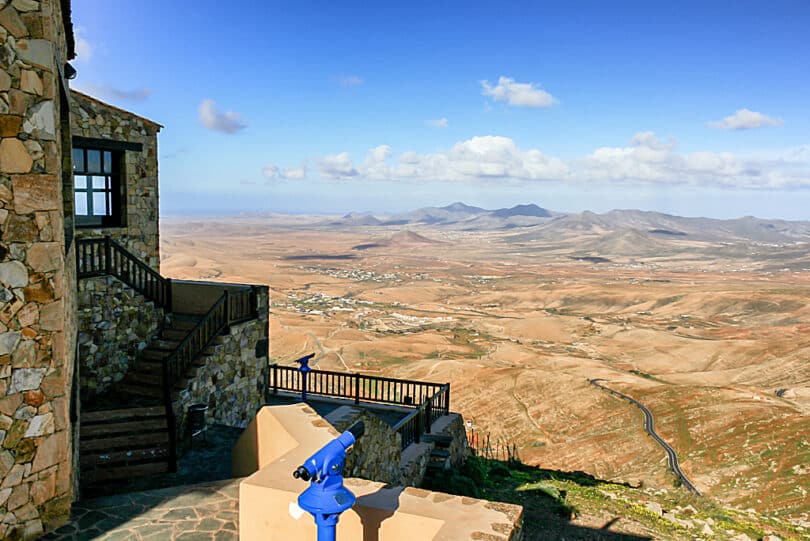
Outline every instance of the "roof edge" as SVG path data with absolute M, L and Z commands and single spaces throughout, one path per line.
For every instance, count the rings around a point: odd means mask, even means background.
M 72 20 L 72 11 L 71 0 L 60 0 L 60 4 L 62 15 L 62 20 L 64 29 L 67 48 L 67 60 L 71 60 L 76 57 L 75 44 L 75 37 Z
M 108 103 L 90 95 L 71 88 L 69 93 L 78 95 L 84 98 L 114 110 L 133 116 L 154 127 L 158 128 L 158 131 L 164 127 L 164 126 L 152 120 L 127 110 Z

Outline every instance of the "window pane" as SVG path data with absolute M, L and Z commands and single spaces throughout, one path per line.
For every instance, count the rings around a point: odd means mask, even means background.
M 93 215 L 98 216 L 102 216 L 109 215 L 107 205 L 106 203 L 107 199 L 107 192 L 93 192 Z
M 107 186 L 106 182 L 107 178 L 102 176 L 92 176 L 92 188 L 95 190 L 104 190 Z
M 111 152 L 107 151 L 104 152 L 104 157 L 103 172 L 108 174 L 111 173 L 112 163 L 112 157 Z
M 73 157 L 73 171 L 83 171 L 85 166 L 84 161 L 84 153 L 83 149 L 73 149 L 72 153 Z
M 84 216 L 88 215 L 87 200 L 87 193 L 75 193 L 75 214 L 78 215 Z
M 82 175 L 82 176 L 78 175 L 74 176 L 74 187 L 77 189 L 87 189 L 87 177 Z
M 87 150 L 87 171 L 91 173 L 101 173 L 101 151 L 95 150 Z

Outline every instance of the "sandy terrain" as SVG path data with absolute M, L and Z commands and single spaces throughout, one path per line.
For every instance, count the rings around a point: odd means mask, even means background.
M 792 517 L 810 510 L 810 272 L 770 271 L 762 261 L 705 257 L 705 242 L 698 257 L 688 253 L 687 241 L 674 239 L 679 249 L 668 256 L 657 255 L 660 246 L 633 248 L 633 237 L 606 237 L 626 255 L 601 263 L 572 259 L 565 247 L 508 242 L 509 232 L 464 232 L 419 227 L 419 235 L 391 237 L 391 227 L 313 228 L 302 217 L 294 225 L 279 217 L 162 221 L 162 273 L 179 278 L 262 283 L 271 286 L 271 356 L 283 365 L 306 353 L 316 352 L 317 367 L 451 383 L 452 407 L 482 431 L 518 444 L 524 462 L 565 470 L 582 470 L 599 477 L 669 487 L 674 483 L 661 450 L 643 431 L 640 410 L 588 384 L 588 378 L 604 378 L 613 387 L 645 403 L 656 416 L 657 430 L 679 453 L 683 470 L 705 494 L 727 505 Z

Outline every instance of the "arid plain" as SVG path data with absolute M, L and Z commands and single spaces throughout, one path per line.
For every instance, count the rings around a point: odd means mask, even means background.
M 679 232 L 628 227 L 610 229 L 579 220 L 556 233 L 532 236 L 533 228 L 468 229 L 427 224 L 387 225 L 337 222 L 331 227 L 322 217 L 165 218 L 161 225 L 163 273 L 169 277 L 265 283 L 271 287 L 271 358 L 284 365 L 307 353 L 316 352 L 316 367 L 452 383 L 451 407 L 472 423 L 476 431 L 518 445 L 522 461 L 551 469 L 582 470 L 601 478 L 672 489 L 674 482 L 662 450 L 644 431 L 639 409 L 589 384 L 594 377 L 644 403 L 655 415 L 657 431 L 678 453 L 683 471 L 702 492 L 723 504 L 784 517 L 806 517 L 810 511 L 810 281 L 807 246 L 766 242 L 695 240 Z

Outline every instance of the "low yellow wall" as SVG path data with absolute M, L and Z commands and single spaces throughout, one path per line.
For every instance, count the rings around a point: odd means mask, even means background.
M 240 541 L 282 541 L 316 539 L 316 529 L 312 516 L 297 509 L 297 497 L 309 484 L 293 478 L 292 473 L 303 461 L 339 434 L 305 403 L 286 406 L 269 406 L 262 409 L 233 449 L 234 476 L 255 472 L 240 483 Z M 388 488 L 382 483 L 348 477 L 345 484 L 358 498 L 353 508 L 342 514 L 337 529 L 337 536 L 340 541 L 461 541 L 477 539 L 516 541 L 520 535 L 521 507 L 403 487 Z

